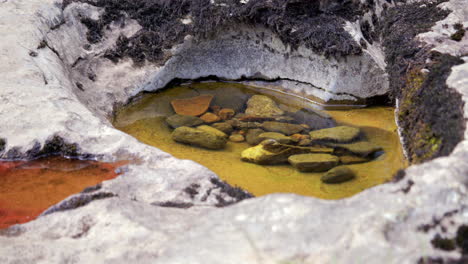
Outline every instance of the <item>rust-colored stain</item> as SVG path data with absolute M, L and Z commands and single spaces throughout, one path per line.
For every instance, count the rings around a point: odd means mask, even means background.
M 0 229 L 6 228 L 13 225 L 27 222 L 33 220 L 49 207 L 61 201 L 71 195 L 81 192 L 84 188 L 95 185 L 103 181 L 115 178 L 119 175 L 115 171 L 118 167 L 123 165 L 127 162 L 109 163 L 105 163 L 72 159 L 68 159 L 60 157 L 51 157 L 32 161 L 24 161 L 0 162 Z

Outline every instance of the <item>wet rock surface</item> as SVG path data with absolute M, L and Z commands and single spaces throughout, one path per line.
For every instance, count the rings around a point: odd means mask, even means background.
M 247 115 L 270 118 L 271 117 L 279 116 L 284 114 L 284 111 L 280 109 L 272 99 L 266 96 L 260 95 L 254 95 L 248 100 L 247 104 L 247 108 L 245 112 Z
M 177 128 L 183 126 L 187 126 L 191 127 L 200 125 L 204 123 L 205 122 L 201 119 L 197 117 L 184 115 L 172 115 L 166 119 L 167 124 L 173 128 Z
M 281 133 L 285 135 L 290 135 L 299 133 L 303 131 L 304 127 L 300 125 L 286 123 L 270 121 L 268 121 L 263 123 L 261 127 L 266 131 L 275 132 Z
M 355 174 L 352 170 L 347 167 L 343 166 L 341 166 L 332 169 L 322 176 L 321 179 L 324 183 L 332 184 L 336 184 L 344 182 L 349 181 L 355 178 Z
M 338 165 L 340 160 L 338 157 L 332 155 L 326 154 L 301 154 L 299 155 L 293 155 L 288 158 L 289 163 L 298 170 L 302 172 L 320 172 L 327 171 Z
M 340 126 L 331 128 L 313 131 L 309 133 L 311 140 L 316 141 L 331 141 L 335 142 L 344 143 L 352 141 L 358 138 L 360 134 L 360 130 L 358 128 L 346 126 Z
M 175 129 L 172 135 L 174 141 L 182 143 L 210 149 L 220 149 L 224 148 L 226 144 L 226 140 L 224 137 L 210 131 L 210 132 L 200 129 L 196 128 L 184 127 L 180 127 Z

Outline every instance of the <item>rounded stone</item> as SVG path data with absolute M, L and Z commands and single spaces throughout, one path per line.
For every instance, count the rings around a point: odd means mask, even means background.
M 276 132 L 281 133 L 286 135 L 290 135 L 302 132 L 304 129 L 302 126 L 294 124 L 284 123 L 272 121 L 267 121 L 262 124 L 261 127 L 266 130 L 272 132 Z
M 199 117 L 206 123 L 211 124 L 209 123 L 214 123 L 219 121 L 222 119 L 219 116 L 213 113 L 208 112 Z
M 267 132 L 263 133 L 262 132 L 259 136 L 258 134 L 258 140 L 262 141 L 268 139 L 272 139 L 282 144 L 290 144 L 294 141 L 291 138 L 280 133 L 274 132 Z
M 245 112 L 248 115 L 260 116 L 265 117 L 272 117 L 282 115 L 284 114 L 284 111 L 280 109 L 274 101 L 270 98 L 266 96 L 262 95 L 254 95 L 248 100 L 247 104 L 247 108 Z
M 228 136 L 227 134 L 220 130 L 210 126 L 206 125 L 201 125 L 196 128 L 207 132 L 212 133 L 220 137 L 227 138 Z
M 212 127 L 217 129 L 227 134 L 231 134 L 233 132 L 233 128 L 230 124 L 225 122 L 220 122 L 222 123 L 216 123 L 211 125 Z
M 298 155 L 293 155 L 288 158 L 289 163 L 298 170 L 302 172 L 321 172 L 326 171 L 338 165 L 339 163 L 339 158 L 335 156 L 328 154 L 300 154 Z
M 221 119 L 224 120 L 228 120 L 235 116 L 235 111 L 233 109 L 225 108 L 223 109 L 221 109 L 218 114 Z
M 349 181 L 355 178 L 355 173 L 349 168 L 345 166 L 341 166 L 334 168 L 329 171 L 321 177 L 321 181 L 325 183 L 332 184 L 340 183 L 344 182 Z
M 245 137 L 243 135 L 239 134 L 234 134 L 230 136 L 229 139 L 230 141 L 238 143 L 240 142 L 244 142 L 245 141 Z
M 187 127 L 179 127 L 174 130 L 172 134 L 172 139 L 177 142 L 196 146 L 209 149 L 223 149 L 226 145 L 226 139 L 214 133 L 209 132 L 199 129 Z
M 249 145 L 257 145 L 261 143 L 262 141 L 259 137 L 259 135 L 265 132 L 264 130 L 257 128 L 253 129 L 249 129 L 247 132 L 246 136 L 246 140 Z
M 184 126 L 191 127 L 200 125 L 204 123 L 205 122 L 201 119 L 197 117 L 192 116 L 180 115 L 176 114 L 166 118 L 166 121 L 169 126 L 173 128 L 176 128 Z
M 335 142 L 344 143 L 349 142 L 358 138 L 361 132 L 359 128 L 352 127 L 346 126 L 339 126 L 337 127 L 317 130 L 309 133 L 312 141 L 331 141 Z

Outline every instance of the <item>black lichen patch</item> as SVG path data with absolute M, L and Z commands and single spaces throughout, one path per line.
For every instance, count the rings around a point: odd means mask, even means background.
M 185 188 L 184 191 L 185 193 L 189 194 L 190 198 L 192 198 L 192 199 L 197 195 L 199 194 L 198 188 L 199 190 L 200 186 L 199 184 L 191 184 L 191 185 Z
M 51 139 L 47 140 L 43 146 L 37 143 L 31 149 L 26 152 L 26 158 L 31 159 L 35 159 L 47 156 L 60 156 L 75 157 L 84 158 L 88 159 L 93 157 L 92 155 L 88 154 L 81 153 L 77 144 L 71 143 L 66 142 L 64 139 L 59 136 L 55 135 Z M 18 156 L 22 156 L 21 154 Z
M 79 195 L 71 198 L 57 205 L 52 207 L 42 214 L 43 215 L 47 215 L 52 213 L 64 211 L 71 210 L 81 207 L 82 207 L 92 202 L 92 201 L 105 199 L 110 198 L 117 196 L 116 194 L 108 192 L 102 192 L 98 193 L 89 195 Z
M 405 170 L 398 170 L 396 174 L 393 177 L 393 178 L 392 182 L 396 183 L 402 180 L 406 175 L 406 174 Z
M 6 141 L 4 139 L 0 138 L 0 153 L 3 153 L 5 149 L 6 143 Z
M 97 191 L 101 189 L 102 188 L 102 184 L 100 182 L 99 184 L 85 188 L 82 192 L 83 193 L 89 193 Z
M 457 31 L 453 34 L 452 34 L 450 38 L 455 41 L 461 41 L 463 38 L 465 34 L 465 29 L 463 28 L 463 24 L 459 23 L 455 24 L 454 23 L 454 27 Z
M 444 238 L 439 234 L 435 234 L 437 235 L 431 240 L 431 243 L 435 249 L 436 248 L 446 251 L 452 251 L 456 249 L 456 245 L 454 239 Z
M 461 249 L 463 255 L 468 255 L 468 225 L 463 225 L 458 228 L 456 236 L 456 242 L 457 246 Z
M 187 209 L 192 207 L 195 205 L 192 203 L 178 202 L 166 201 L 168 202 L 156 203 L 152 203 L 152 205 L 164 207 L 176 208 L 183 209 Z
M 452 210 L 447 212 L 446 212 L 441 216 L 443 217 L 438 217 L 434 216 L 431 222 L 432 223 L 424 224 L 418 226 L 417 230 L 426 233 L 435 228 L 439 227 L 444 219 L 452 217 L 455 214 L 459 212 L 459 210 Z
M 462 256 L 458 259 L 452 258 L 432 257 L 423 257 L 419 259 L 417 263 L 420 264 L 464 264 L 468 263 L 468 257 L 466 256 Z
M 461 95 L 447 87 L 446 82 L 453 66 L 463 62 L 459 59 L 448 55 L 435 53 L 415 40 L 417 34 L 428 31 L 438 21 L 444 19 L 450 12 L 436 7 L 441 1 L 420 5 L 418 3 L 402 5 L 387 9 L 384 13 L 379 28 L 385 49 L 387 64 L 387 70 L 390 76 L 391 99 L 399 99 L 399 107 L 398 122 L 402 130 L 402 135 L 411 163 L 420 163 L 437 157 L 449 155 L 455 147 L 463 138 L 463 132 L 465 128 L 463 113 L 463 102 Z
M 430 257 L 422 257 L 417 263 L 426 264 L 438 263 L 443 264 L 464 264 L 468 263 L 468 225 L 461 225 L 458 229 L 455 238 L 443 238 L 438 234 L 431 240 L 431 244 L 436 248 L 446 251 L 452 251 L 458 249 L 462 256 L 458 259 L 452 258 Z
M 254 196 L 248 192 L 244 190 L 239 187 L 233 187 L 227 183 L 216 178 L 211 178 L 210 182 L 216 186 L 216 187 L 221 189 L 220 192 L 226 194 L 231 198 L 228 202 L 220 195 L 216 195 L 216 198 L 218 202 L 216 206 L 219 207 L 223 207 L 234 204 L 245 199 L 253 198 Z
M 107 52 L 106 57 L 114 61 L 124 57 L 130 57 L 137 65 L 147 61 L 155 63 L 163 63 L 165 58 L 163 49 L 169 49 L 175 44 L 181 43 L 184 37 L 189 34 L 200 40 L 208 38 L 225 29 L 234 25 L 242 24 L 250 26 L 263 26 L 275 32 L 283 42 L 295 48 L 301 44 L 325 56 L 338 55 L 361 54 L 361 48 L 343 28 L 345 19 L 355 19 L 362 14 L 363 7 L 355 1 L 319 1 L 297 0 L 251 0 L 244 4 L 237 0 L 229 0 L 217 1 L 213 5 L 210 0 L 174 0 L 170 1 L 160 0 L 98 0 L 94 2 L 82 0 L 96 6 L 104 8 L 104 13 L 98 21 L 83 18 L 82 22 L 88 27 L 88 40 L 92 43 L 99 42 L 102 38 L 105 30 L 112 22 L 117 21 L 123 25 L 126 17 L 136 20 L 143 28 L 134 36 L 128 39 L 124 35 L 120 37 L 115 49 Z M 193 22 L 184 24 L 181 20 L 189 18 Z

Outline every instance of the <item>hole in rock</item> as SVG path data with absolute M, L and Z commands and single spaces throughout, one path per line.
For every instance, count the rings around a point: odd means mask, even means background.
M 112 179 L 118 176 L 116 172 L 117 167 L 124 165 L 124 163 L 105 163 L 87 160 L 69 159 L 61 157 L 49 157 L 31 161 L 6 161 L 0 162 L 0 229 L 6 228 L 13 225 L 27 222 L 34 219 L 51 206 L 63 200 L 69 196 L 80 192 L 87 187 L 93 186 L 106 180 Z
M 208 82 L 188 83 L 151 93 L 145 93 L 117 111 L 113 122 L 115 127 L 135 137 L 144 143 L 154 146 L 179 158 L 192 160 L 206 166 L 231 185 L 238 186 L 257 196 L 273 193 L 293 193 L 327 199 L 338 199 L 348 197 L 370 187 L 390 181 L 397 171 L 407 166 L 400 143 L 394 116 L 394 108 L 386 106 L 333 110 L 316 110 L 314 103 L 310 99 L 278 90 L 254 87 L 239 83 L 206 81 Z

